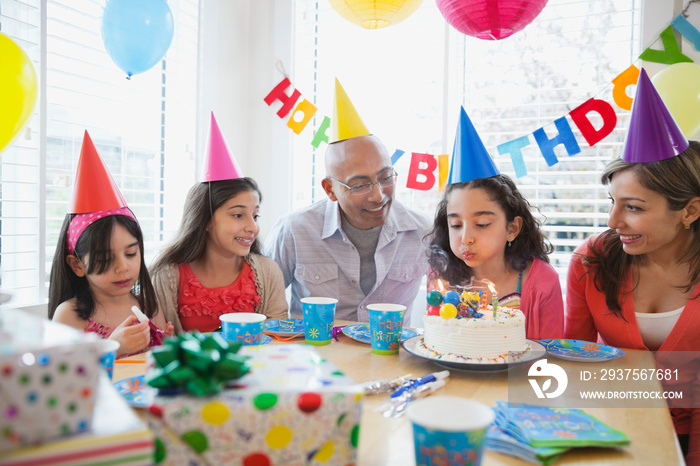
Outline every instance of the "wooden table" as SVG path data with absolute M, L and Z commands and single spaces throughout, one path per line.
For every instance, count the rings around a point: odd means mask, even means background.
M 669 411 L 664 408 L 617 408 L 613 409 L 588 408 L 584 410 L 607 424 L 627 434 L 631 440 L 631 445 L 617 449 L 578 448 L 566 453 L 556 462 L 556 466 L 588 464 L 617 466 L 660 465 L 684 464 L 677 445 L 675 433 Z M 387 419 L 373 409 L 387 400 L 388 395 L 366 396 L 363 408 L 357 466 L 393 465 L 402 466 L 415 464 L 411 427 L 406 415 L 396 419 Z M 317 351 L 357 382 L 394 377 L 411 373 L 415 378 L 444 369 L 432 362 L 412 355 L 401 349 L 397 356 L 385 356 L 372 354 L 369 346 L 341 335 L 338 340 L 327 346 L 316 347 Z M 487 373 L 450 370 L 450 378 L 446 385 L 432 396 L 447 395 L 470 398 L 494 407 L 496 400 L 508 400 L 508 372 Z M 114 381 L 143 373 L 145 369 L 145 362 L 138 362 L 139 355 L 115 364 Z M 530 464 L 519 459 L 487 450 L 482 466 L 501 465 L 526 465 Z M 600 367 L 625 367 L 626 355 L 618 359 L 602 363 Z M 574 371 L 577 363 L 556 360 L 564 369 Z M 289 343 L 303 343 L 303 339 L 295 339 Z

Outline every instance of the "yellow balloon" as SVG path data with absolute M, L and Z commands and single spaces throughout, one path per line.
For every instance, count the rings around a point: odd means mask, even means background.
M 658 72 L 652 79 L 653 84 L 683 133 L 686 137 L 691 138 L 700 132 L 700 65 L 693 63 L 684 62 L 671 65 Z
M 33 65 L 22 49 L 11 39 L 6 35 L 0 32 L 0 83 L 0 102 L 2 102 L 2 111 L 0 111 L 0 152 L 8 146 L 19 133 L 31 115 L 36 101 L 37 93 L 37 79 L 35 70 Z
M 344 18 L 367 29 L 377 29 L 401 22 L 413 13 L 421 4 L 423 0 L 330 0 L 331 6 Z

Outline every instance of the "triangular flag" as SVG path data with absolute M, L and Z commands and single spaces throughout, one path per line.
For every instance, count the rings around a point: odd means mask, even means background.
M 79 160 L 76 172 L 72 198 L 68 212 L 77 214 L 119 209 L 127 205 L 117 185 L 99 155 L 87 131 L 85 131 Z
M 207 146 L 205 153 L 205 165 L 203 175 L 202 182 L 216 181 L 234 179 L 243 177 L 242 171 L 232 155 L 215 119 L 213 112 L 211 112 L 210 127 L 210 131 Z
M 676 156 L 688 148 L 689 142 L 678 125 L 653 85 L 645 70 L 641 69 L 637 83 L 636 93 L 632 105 L 629 127 L 621 157 L 625 161 L 635 163 L 645 163 L 663 160 Z
M 464 108 L 462 106 L 455 139 L 451 165 L 448 180 L 448 184 L 467 182 L 475 179 L 492 177 L 500 174 L 491 157 L 475 129 Z
M 331 125 L 331 132 L 329 144 L 340 141 L 360 136 L 365 136 L 370 134 L 350 100 L 336 77 L 335 82 L 335 97 Z

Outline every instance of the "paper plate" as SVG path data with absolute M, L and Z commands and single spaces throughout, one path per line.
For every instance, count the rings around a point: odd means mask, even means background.
M 148 407 L 152 404 L 157 391 L 157 390 L 149 386 L 144 380 L 144 375 L 139 375 L 133 377 L 127 378 L 114 383 L 114 385 L 117 390 L 131 406 L 135 407 L 144 408 Z
M 536 341 L 526 340 L 531 347 L 531 351 L 523 356 L 520 360 L 508 363 L 476 363 L 449 361 L 441 359 L 437 356 L 427 356 L 418 352 L 418 347 L 422 344 L 423 336 L 417 336 L 402 342 L 402 345 L 406 351 L 418 357 L 434 362 L 439 365 L 447 368 L 479 372 L 488 372 L 505 371 L 511 366 L 533 361 L 544 357 L 546 353 L 544 346 Z
M 342 329 L 343 334 L 359 342 L 370 344 L 371 342 L 371 337 L 368 324 L 353 324 L 355 325 L 344 326 Z M 421 334 L 421 332 L 412 328 L 402 328 L 401 335 L 401 341 L 404 341 L 410 338 L 412 338 Z
M 560 339 L 544 339 L 539 341 L 545 348 L 549 355 L 556 358 L 575 361 L 596 362 L 606 361 L 620 357 L 624 355 L 624 351 L 618 348 L 598 343 L 580 340 Z
M 264 323 L 263 332 L 275 334 L 281 336 L 291 336 L 300 334 L 304 334 L 304 324 L 302 319 L 276 319 L 274 320 L 266 320 Z

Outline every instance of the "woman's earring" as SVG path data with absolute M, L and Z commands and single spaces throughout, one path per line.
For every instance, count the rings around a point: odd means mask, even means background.
M 507 246 L 510 248 L 512 244 L 512 241 L 508 241 Z
M 690 228 L 690 223 L 684 223 L 684 228 L 685 230 L 689 230 Z

